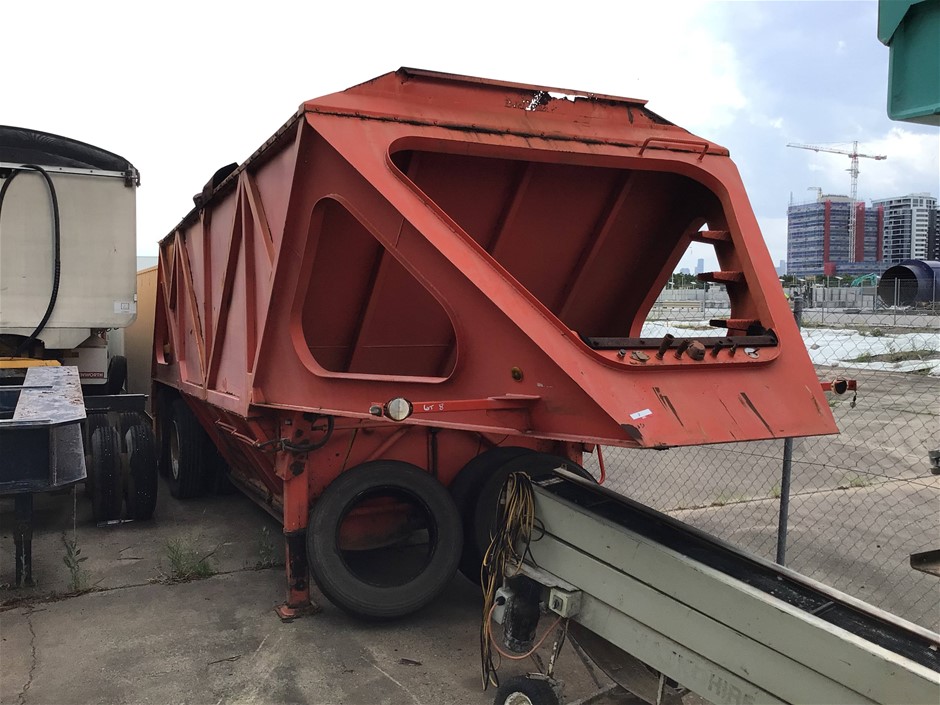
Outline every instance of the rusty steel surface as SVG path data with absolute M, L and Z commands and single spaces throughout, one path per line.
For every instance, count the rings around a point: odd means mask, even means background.
M 202 193 L 201 202 L 161 243 L 155 334 L 154 379 L 181 391 L 232 465 L 251 469 L 256 492 L 285 511 L 285 524 L 306 525 L 306 506 L 339 471 L 376 457 L 408 459 L 448 482 L 464 462 L 491 445 L 518 445 L 578 458 L 584 443 L 653 448 L 836 433 L 834 422 L 779 284 L 737 169 L 725 149 L 670 123 L 644 107 L 644 101 L 404 69 L 309 102 L 246 162 Z M 671 341 L 643 338 L 642 326 L 658 294 L 692 241 L 714 246 L 719 268 L 701 278 L 727 286 L 731 316 L 714 322 L 716 337 Z M 289 440 L 293 461 L 310 465 L 309 491 L 283 493 L 292 467 L 275 459 Z M 334 416 L 335 426 L 323 451 L 297 454 L 317 433 L 303 414 Z M 375 410 L 397 396 L 411 401 L 417 412 L 400 424 L 375 416 Z

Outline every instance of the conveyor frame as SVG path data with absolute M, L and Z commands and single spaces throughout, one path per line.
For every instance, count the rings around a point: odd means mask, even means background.
M 676 520 L 561 470 L 556 477 L 533 482 L 536 522 L 545 532 L 533 538 L 521 571 L 547 588 L 580 591 L 580 607 L 572 620 L 703 697 L 717 703 L 936 703 L 940 694 L 940 636 L 791 571 L 748 554 Z

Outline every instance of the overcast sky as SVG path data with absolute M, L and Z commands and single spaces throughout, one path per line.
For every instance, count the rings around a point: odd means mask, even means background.
M 859 197 L 869 199 L 926 191 L 938 196 L 940 177 L 938 128 L 889 121 L 886 112 L 888 49 L 877 41 L 877 2 L 666 2 L 469 2 L 258 2 L 45 2 L 5 3 L 3 13 L 4 68 L 0 94 L 0 123 L 42 130 L 81 140 L 122 155 L 140 169 L 143 183 L 138 193 L 138 254 L 155 255 L 158 242 L 192 206 L 192 197 L 220 165 L 245 159 L 307 99 L 337 91 L 404 66 L 647 99 L 652 110 L 696 133 L 728 147 L 740 170 L 774 262 L 786 256 L 786 211 L 789 200 L 812 200 L 811 186 L 842 195 L 849 193 L 848 157 L 787 148 L 787 142 L 828 143 L 859 141 L 861 152 L 888 155 L 887 161 L 860 160 Z M 700 253 L 694 246 L 680 265 L 693 267 Z

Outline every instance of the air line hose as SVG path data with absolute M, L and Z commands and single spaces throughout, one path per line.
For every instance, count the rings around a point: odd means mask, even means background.
M 10 185 L 17 176 L 25 171 L 34 171 L 39 173 L 44 179 L 49 192 L 53 215 L 54 257 L 52 290 L 46 310 L 42 318 L 34 330 L 16 349 L 13 356 L 17 357 L 28 351 L 28 349 L 45 327 L 54 309 L 57 300 L 60 278 L 61 261 L 60 256 L 61 237 L 60 230 L 60 218 L 57 194 L 52 180 L 47 171 L 40 166 L 25 164 L 15 168 L 0 188 L 0 217 L 2 217 L 2 209 L 5 196 Z

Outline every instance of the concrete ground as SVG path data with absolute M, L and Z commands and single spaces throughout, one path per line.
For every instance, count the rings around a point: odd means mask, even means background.
M 391 623 L 367 623 L 350 618 L 317 594 L 321 613 L 289 623 L 280 622 L 272 608 L 284 598 L 285 583 L 281 555 L 278 524 L 240 494 L 183 502 L 171 499 L 163 486 L 155 520 L 97 528 L 91 523 L 90 505 L 78 488 L 76 526 L 79 567 L 91 592 L 69 596 L 72 573 L 65 564 L 65 540 L 73 537 L 73 495 L 37 496 L 34 559 L 36 588 L 13 590 L 12 501 L 0 500 L 0 666 L 0 703 L 22 705 L 38 703 L 284 703 L 407 705 L 418 703 L 492 703 L 494 689 L 481 690 L 478 639 L 481 605 L 478 589 L 458 574 L 440 598 L 416 615 Z M 169 543 L 207 555 L 216 574 L 204 580 L 173 582 Z M 568 699 L 582 698 L 597 690 L 594 679 L 570 647 L 563 648 L 556 671 L 565 680 Z M 533 662 L 504 663 L 500 677 L 536 670 Z M 598 702 L 635 702 L 613 697 Z

